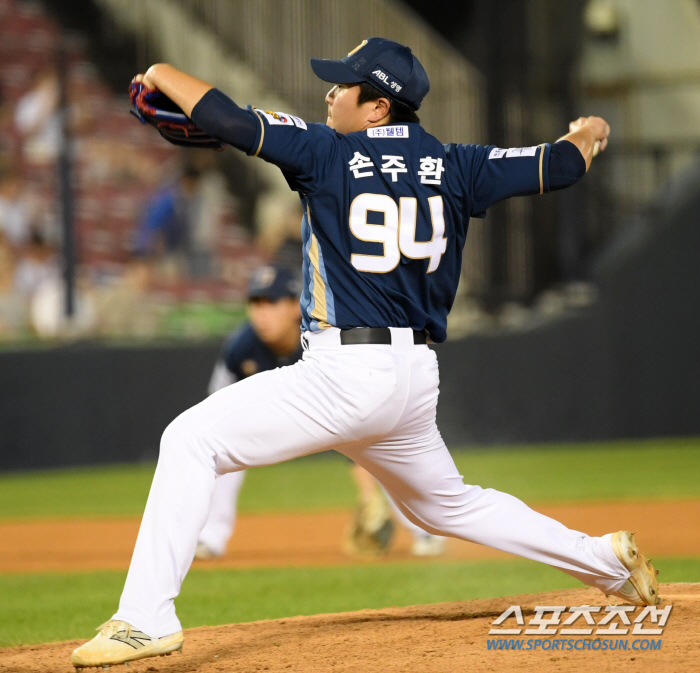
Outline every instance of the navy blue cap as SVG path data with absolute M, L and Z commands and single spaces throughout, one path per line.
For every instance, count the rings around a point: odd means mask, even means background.
M 408 47 L 383 38 L 373 37 L 364 41 L 341 60 L 311 58 L 311 66 L 315 74 L 322 80 L 336 84 L 358 84 L 362 82 L 368 82 L 391 98 L 407 105 L 415 110 L 419 109 L 422 100 L 428 92 L 430 87 L 427 75 L 421 64 Z
M 300 283 L 288 269 L 276 266 L 268 265 L 257 268 L 249 279 L 247 294 L 248 300 L 259 299 L 266 299 L 274 302 L 284 298 L 298 298 L 301 293 Z

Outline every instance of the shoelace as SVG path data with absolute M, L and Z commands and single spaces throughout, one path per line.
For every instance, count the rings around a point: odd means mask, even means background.
M 130 639 L 132 626 L 126 622 L 118 620 L 109 620 L 95 629 L 106 637 L 110 637 L 122 631 L 126 630 L 126 639 Z

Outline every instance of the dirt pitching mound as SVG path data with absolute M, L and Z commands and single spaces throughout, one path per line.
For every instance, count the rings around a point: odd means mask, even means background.
M 662 635 L 592 636 L 550 636 L 544 638 L 578 640 L 591 638 L 626 641 L 628 649 L 583 650 L 524 649 L 520 651 L 488 650 L 491 623 L 510 605 L 522 605 L 526 624 L 536 605 L 557 606 L 601 605 L 601 593 L 584 589 L 493 599 L 265 621 L 245 624 L 192 629 L 186 632 L 184 654 L 133 662 L 128 670 L 137 673 L 152 671 L 172 673 L 225 671 L 234 673 L 254 671 L 320 673 L 336 672 L 369 673 L 448 673 L 470 671 L 535 671 L 542 673 L 561 671 L 653 671 L 657 673 L 698 670 L 697 632 L 700 625 L 700 584 L 664 584 L 661 591 L 665 604 L 672 604 L 673 608 Z M 73 673 L 68 659 L 72 650 L 84 640 L 0 649 L 0 670 L 16 673 Z M 661 641 L 661 648 L 652 651 L 632 649 L 633 640 Z M 544 637 L 522 636 L 537 640 Z M 646 621 L 645 628 L 654 627 Z

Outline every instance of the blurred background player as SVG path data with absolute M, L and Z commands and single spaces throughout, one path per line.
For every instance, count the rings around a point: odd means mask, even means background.
M 300 284 L 290 271 L 282 267 L 264 266 L 258 268 L 252 275 L 248 285 L 247 300 L 248 323 L 228 337 L 211 376 L 208 391 L 210 395 L 227 386 L 257 373 L 292 364 L 298 361 L 303 353 L 300 341 L 300 329 L 301 317 L 299 298 L 301 290 Z M 224 474 L 217 478 L 215 491 L 208 519 L 200 535 L 195 558 L 206 559 L 223 555 L 235 527 L 236 505 L 239 492 L 244 479 L 245 471 Z
M 353 521 L 346 532 L 343 548 L 345 552 L 351 555 L 370 556 L 379 556 L 388 550 L 394 537 L 394 520 L 409 531 L 412 536 L 411 553 L 415 556 L 436 556 L 444 553 L 446 542 L 445 537 L 428 533 L 407 519 L 373 476 L 359 465 L 353 464 L 352 473 L 358 492 L 359 503 Z
M 257 268 L 249 280 L 247 309 L 249 322 L 229 335 L 211 376 L 208 391 L 210 395 L 227 386 L 257 373 L 292 364 L 301 359 L 303 352 L 300 341 L 300 328 L 301 316 L 299 303 L 300 283 L 286 267 L 269 265 Z M 411 522 L 401 513 L 372 476 L 361 467 L 354 465 L 352 472 L 358 491 L 359 504 L 352 523 L 345 535 L 344 546 L 346 553 L 367 556 L 380 555 L 389 548 L 395 532 L 391 515 L 413 535 L 412 553 L 417 556 L 439 555 L 444 550 L 445 538 L 427 533 Z M 244 479 L 245 471 L 219 475 L 207 523 L 200 534 L 195 557 L 204 560 L 222 556 L 234 531 L 238 496 Z

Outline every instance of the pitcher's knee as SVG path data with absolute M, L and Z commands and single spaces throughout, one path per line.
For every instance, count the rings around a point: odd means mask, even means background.
M 176 453 L 196 450 L 199 444 L 196 427 L 189 410 L 182 413 L 171 422 L 166 428 L 161 436 L 160 449 L 160 456 Z

